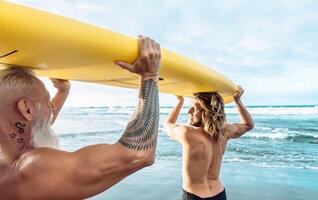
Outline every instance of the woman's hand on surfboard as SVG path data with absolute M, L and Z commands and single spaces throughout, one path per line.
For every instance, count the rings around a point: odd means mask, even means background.
M 157 79 L 159 76 L 160 67 L 161 53 L 160 45 L 156 42 L 148 37 L 138 36 L 139 54 L 138 58 L 131 64 L 123 61 L 115 61 L 114 64 L 118 65 L 118 66 L 131 72 L 134 73 L 138 74 L 146 78 L 153 78 Z
M 67 80 L 57 79 L 51 78 L 50 80 L 52 81 L 53 85 L 58 91 L 63 92 L 68 92 L 70 89 L 70 82 Z
M 236 92 L 234 93 L 233 97 L 235 101 L 241 100 L 240 99 L 244 92 L 244 89 L 240 86 L 238 86 L 238 88 Z

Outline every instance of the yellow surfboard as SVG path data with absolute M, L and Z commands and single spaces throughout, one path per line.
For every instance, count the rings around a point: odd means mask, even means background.
M 14 65 L 33 68 L 36 73 L 41 76 L 87 82 L 129 88 L 139 88 L 139 76 L 130 73 L 114 65 L 112 61 L 119 60 L 123 60 L 129 62 L 133 62 L 136 58 L 138 54 L 138 44 L 137 39 L 74 20 L 12 3 L 0 0 L 0 67 L 9 67 Z M 227 103 L 232 101 L 232 96 L 236 89 L 235 84 L 227 78 L 214 70 L 185 57 L 168 50 L 162 48 L 162 65 L 160 73 L 160 83 L 159 87 L 161 92 L 186 96 L 192 96 L 193 93 L 198 92 L 216 91 L 220 93 Z

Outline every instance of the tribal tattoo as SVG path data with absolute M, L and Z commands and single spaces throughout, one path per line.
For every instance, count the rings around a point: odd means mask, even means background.
M 129 149 L 139 150 L 146 150 L 156 146 L 157 139 L 158 135 L 159 113 L 159 95 L 157 83 L 151 79 L 149 80 L 142 81 L 141 89 L 140 89 L 138 106 L 126 128 L 126 129 L 119 141 L 123 146 Z

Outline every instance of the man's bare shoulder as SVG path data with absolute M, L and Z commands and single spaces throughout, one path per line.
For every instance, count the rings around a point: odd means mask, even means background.
M 63 170 L 68 169 L 72 162 L 71 153 L 51 148 L 37 148 L 28 151 L 23 154 L 18 158 L 14 164 L 15 169 L 17 174 L 16 175 L 17 179 L 21 186 L 25 186 L 30 185 L 38 186 L 44 183 L 48 179 L 52 182 L 58 182 L 59 179 L 62 179 L 61 174 L 68 174 L 63 172 Z
M 36 161 L 48 161 L 52 159 L 50 158 L 60 157 L 61 155 L 65 155 L 69 153 L 67 152 L 51 148 L 42 147 L 40 148 L 36 148 L 29 150 L 25 152 L 17 158 L 16 162 L 17 166 L 21 167 L 26 166 L 30 164 L 35 164 L 39 163 Z
M 180 143 L 183 143 L 185 140 L 187 135 L 188 135 L 190 128 L 190 127 L 184 124 L 181 125 L 177 124 L 171 124 L 166 127 L 166 129 L 167 133 L 171 139 L 172 139 Z
M 186 124 L 182 124 L 178 127 L 180 128 L 178 129 L 180 133 L 181 133 L 188 137 L 189 136 L 193 135 L 194 132 L 197 132 L 201 129 L 197 127 L 196 127 Z
M 180 134 L 182 134 L 184 139 L 183 142 L 186 143 L 193 142 L 198 136 L 199 138 L 201 131 L 202 133 L 202 129 L 201 127 L 197 127 L 186 124 L 182 124 L 181 126 L 180 124 Z
M 11 188 L 9 192 L 8 190 L 6 195 L 11 196 L 15 195 L 19 199 L 46 199 L 53 195 L 55 190 L 54 185 L 63 184 L 63 179 L 68 178 L 65 172 L 65 169 L 69 169 L 70 162 L 73 160 L 69 158 L 71 153 L 50 148 L 35 148 L 37 149 L 32 149 L 25 152 L 20 156 L 7 168 L 11 169 L 7 171 L 5 175 L 12 181 L 9 182 L 15 184 L 7 184 L 7 187 Z
M 71 153 L 51 148 L 35 148 L 24 153 L 15 161 L 14 165 L 21 178 L 30 178 L 34 179 L 34 176 L 37 174 L 42 175 L 38 173 L 44 172 L 47 173 L 54 169 L 61 168 L 61 167 L 69 162 L 71 157 Z
M 184 132 L 188 132 L 193 131 L 194 127 L 190 125 L 186 124 L 180 124 L 179 127 L 180 131 Z

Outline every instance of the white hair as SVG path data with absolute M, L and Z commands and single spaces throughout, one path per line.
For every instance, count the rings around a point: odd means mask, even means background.
M 36 76 L 31 70 L 22 68 L 12 67 L 14 68 L 9 68 L 1 70 L 0 71 L 0 112 L 1 112 L 7 108 L 8 104 L 12 104 L 13 103 L 18 99 L 22 97 L 28 97 L 38 90 L 34 89 L 41 84 L 43 84 L 41 80 L 39 80 Z
M 59 144 L 58 137 L 55 133 L 53 129 L 51 127 L 51 120 L 47 121 L 43 115 L 42 109 L 40 104 L 37 104 L 35 108 L 36 109 L 37 117 L 36 123 L 32 125 L 32 131 L 31 135 L 30 146 L 37 148 L 38 147 L 45 147 L 58 148 Z
M 42 81 L 37 78 L 35 74 L 32 70 L 24 68 L 12 67 L 14 68 L 8 68 L 1 70 L 0 71 L 0 92 L 4 90 L 10 91 L 16 89 L 22 89 L 31 87 Z
M 50 123 L 46 122 L 42 119 L 39 119 L 32 128 L 31 138 L 30 142 L 30 146 L 35 148 L 42 147 L 58 148 L 59 144 L 58 137 L 55 133 L 53 129 L 51 127 Z

